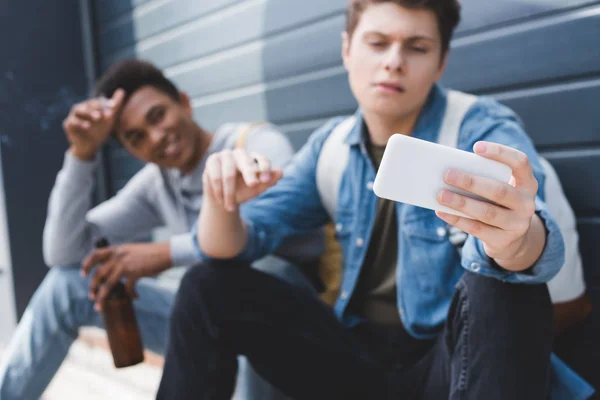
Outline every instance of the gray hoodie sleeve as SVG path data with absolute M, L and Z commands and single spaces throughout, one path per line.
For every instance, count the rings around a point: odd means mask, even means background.
M 117 195 L 92 209 L 92 194 L 95 182 L 96 162 L 83 162 L 68 152 L 65 157 L 63 168 L 59 173 L 49 199 L 48 212 L 43 237 L 43 253 L 46 264 L 50 266 L 62 266 L 80 263 L 91 249 L 93 240 L 101 236 L 105 237 L 112 243 L 121 243 L 143 234 L 149 233 L 153 228 L 162 224 L 162 220 L 150 201 L 151 188 L 156 178 L 153 170 L 147 166 L 135 175 Z
M 249 134 L 247 138 L 245 147 L 247 151 L 261 154 L 269 159 L 273 168 L 282 168 L 288 164 L 292 159 L 294 154 L 293 148 L 288 138 L 274 125 L 268 125 L 260 126 L 252 130 Z

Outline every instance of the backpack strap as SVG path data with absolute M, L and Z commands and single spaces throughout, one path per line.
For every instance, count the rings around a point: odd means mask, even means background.
M 450 147 L 456 148 L 458 144 L 460 129 L 465 116 L 471 107 L 478 101 L 476 96 L 456 91 L 451 90 L 447 92 L 447 104 L 444 118 L 440 128 L 437 143 Z
M 335 220 L 340 186 L 342 177 L 348 163 L 350 151 L 350 147 L 343 142 L 356 124 L 356 117 L 349 117 L 336 126 L 326 139 L 319 155 L 316 168 L 316 181 L 318 192 L 325 209 L 330 217 L 331 221 Z M 325 303 L 333 307 L 339 294 L 341 285 L 342 265 L 343 257 L 341 247 L 336 238 L 336 232 L 335 225 L 331 222 L 325 226 L 325 250 L 320 260 L 318 268 L 318 274 L 323 284 L 324 289 L 320 296 Z
M 457 148 L 460 134 L 460 129 L 465 116 L 469 110 L 477 100 L 476 96 L 452 90 L 447 91 L 447 102 L 445 114 L 439 131 L 437 143 L 453 148 Z M 450 241 L 460 254 L 463 246 L 468 236 L 466 233 L 455 227 L 448 225 L 448 236 Z
M 340 185 L 342 177 L 348 163 L 350 150 L 349 146 L 344 143 L 346 138 L 355 125 L 356 117 L 352 116 L 340 123 L 330 134 L 326 140 L 319 155 L 316 170 L 316 182 L 321 201 L 332 220 L 334 219 L 336 212 Z

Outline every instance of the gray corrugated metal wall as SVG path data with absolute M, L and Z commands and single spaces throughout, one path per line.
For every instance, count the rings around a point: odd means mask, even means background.
M 121 57 L 136 56 L 155 62 L 184 90 L 192 96 L 197 120 L 210 130 L 227 121 L 250 120 L 269 120 L 279 124 L 288 132 L 295 145 L 300 146 L 310 132 L 330 116 L 350 113 L 355 107 L 340 60 L 340 35 L 344 22 L 344 0 L 132 0 L 98 0 L 96 13 L 100 64 L 103 68 Z M 600 267 L 600 253 L 593 248 L 600 233 L 600 116 L 597 107 L 600 91 L 600 52 L 597 47 L 600 36 L 600 2 L 587 0 L 500 0 L 494 1 L 464 0 L 463 20 L 453 44 L 453 51 L 444 81 L 449 87 L 495 96 L 516 110 L 523 119 L 538 147 L 556 166 L 579 217 L 583 249 L 588 267 Z M 123 163 L 123 150 L 112 149 L 112 175 L 116 188 L 120 187 L 140 164 Z M 600 268 L 588 280 L 600 279 Z
M 96 1 L 97 13 L 99 62 L 102 69 L 117 59 L 134 55 L 153 62 L 165 69 L 166 74 L 192 97 L 197 120 L 208 129 L 214 129 L 222 122 L 252 120 L 269 120 L 283 125 L 298 148 L 309 133 L 330 115 L 351 112 L 355 105 L 347 87 L 340 60 L 340 33 L 343 27 L 344 0 L 325 1 L 319 0 L 292 1 L 288 0 L 210 0 L 200 2 L 193 0 L 137 0 L 126 7 L 121 0 Z M 120 187 L 139 164 L 113 162 L 112 171 L 116 187 Z M 120 149 L 113 149 L 112 155 L 116 162 L 126 157 Z

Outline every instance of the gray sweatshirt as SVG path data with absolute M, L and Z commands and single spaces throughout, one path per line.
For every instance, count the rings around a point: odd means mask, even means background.
M 177 170 L 160 168 L 153 164 L 146 165 L 112 198 L 92 208 L 92 194 L 95 182 L 95 170 L 98 163 L 81 161 L 67 151 L 63 167 L 58 175 L 49 200 L 48 213 L 43 236 L 43 253 L 47 266 L 61 266 L 77 264 L 88 254 L 97 238 L 106 237 L 111 244 L 130 242 L 147 235 L 159 227 L 166 227 L 170 233 L 172 266 L 186 266 L 200 261 L 190 230 L 198 216 L 203 197 L 202 176 L 206 160 L 210 154 L 235 147 L 235 143 L 245 124 L 225 124 L 217 130 L 207 153 L 193 172 L 184 176 Z M 264 155 L 270 159 L 274 167 L 282 167 L 292 159 L 293 150 L 287 138 L 272 125 L 260 125 L 252 128 L 246 139 L 245 149 Z M 317 246 L 308 246 L 319 251 Z

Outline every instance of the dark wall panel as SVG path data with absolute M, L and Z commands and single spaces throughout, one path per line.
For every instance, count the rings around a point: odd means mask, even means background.
M 580 247 L 586 263 L 586 277 L 588 284 L 593 285 L 596 289 L 597 292 L 600 296 L 600 252 L 598 249 L 600 241 L 600 218 L 589 218 L 587 219 L 583 219 L 579 222 L 578 229 L 581 239 Z M 596 308 L 598 311 L 600 308 Z
M 120 19 L 133 11 L 134 7 L 139 7 L 151 0 L 95 0 L 97 20 L 102 23 L 111 23 L 111 21 Z
M 561 179 L 565 192 L 569 198 L 571 204 L 580 217 L 600 216 L 600 148 L 594 150 L 572 151 L 546 154 L 547 159 L 552 163 Z M 598 239 L 600 245 L 600 236 Z
M 34 0 L 26 2 L 2 2 L 0 17 L 0 46 L 2 53 L 0 60 L 0 141 L 6 205 L 8 220 L 17 311 L 21 315 L 34 291 L 47 271 L 42 255 L 42 232 L 45 222 L 48 198 L 63 159 L 67 144 L 62 128 L 62 122 L 73 103 L 81 101 L 87 93 L 87 83 L 85 78 L 79 2 L 65 2 L 60 5 L 44 0 Z

